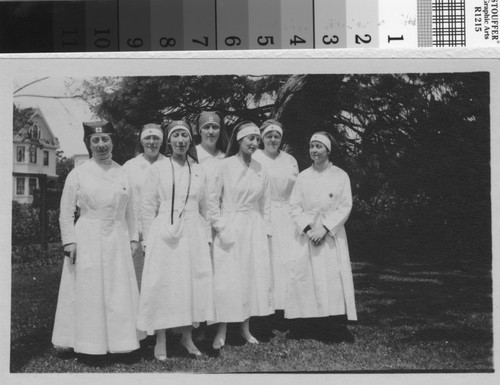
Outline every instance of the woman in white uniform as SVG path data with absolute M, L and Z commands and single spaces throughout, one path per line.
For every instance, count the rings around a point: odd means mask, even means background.
M 221 161 L 214 176 L 209 181 L 208 186 L 209 219 L 217 233 L 214 242 L 213 256 L 214 262 L 214 290 L 216 313 L 216 318 L 219 323 L 213 346 L 214 350 L 224 347 L 226 336 L 227 322 L 241 322 L 241 336 L 250 343 L 259 343 L 250 332 L 249 326 L 250 316 L 264 316 L 274 313 L 273 301 L 271 265 L 268 239 L 271 235 L 269 179 L 262 165 L 251 158 L 257 149 L 260 139 L 260 131 L 254 123 L 244 121 L 240 123 L 234 128 L 225 159 Z
M 285 303 L 287 276 L 287 263 L 293 243 L 295 232 L 295 228 L 291 219 L 288 201 L 299 172 L 296 159 L 280 149 L 283 133 L 281 123 L 271 119 L 264 122 L 260 128 L 261 136 L 264 146 L 263 150 L 257 150 L 253 157 L 264 166 L 269 176 L 270 181 L 271 201 L 272 241 L 271 255 L 273 271 L 274 303 L 275 310 L 283 310 Z
M 218 111 L 202 111 L 199 116 L 197 123 L 197 131 L 201 138 L 201 142 L 196 147 L 198 158 L 198 162 L 203 165 L 211 160 L 219 160 L 224 158 L 228 142 L 228 138 L 222 116 Z
M 210 226 L 204 217 L 206 212 L 205 185 L 205 178 L 202 168 L 196 163 L 196 152 L 193 142 L 189 125 L 183 121 L 174 121 L 167 126 L 167 140 L 171 148 L 172 155 L 165 159 L 155 162 L 147 176 L 143 192 L 141 215 L 144 237 L 146 245 L 146 256 L 142 279 L 138 328 L 151 335 L 156 333 L 157 337 L 154 352 L 158 360 L 165 361 L 167 356 L 165 329 L 173 329 L 174 332 L 182 334 L 181 343 L 189 354 L 194 357 L 202 355 L 192 341 L 192 328 L 202 321 L 215 321 L 213 297 L 213 274 L 209 248 L 210 236 Z
M 329 159 L 333 141 L 327 132 L 317 132 L 311 137 L 309 150 L 313 165 L 299 174 L 290 198 L 291 216 L 296 227 L 296 239 L 289 267 L 290 271 L 285 308 L 285 318 L 298 318 L 325 317 L 346 314 L 348 320 L 357 320 L 355 305 L 353 281 L 346 234 L 344 225 L 351 211 L 352 201 L 350 181 L 347 173 L 332 164 Z
M 143 242 L 142 227 L 139 218 L 140 218 L 139 211 L 141 204 L 141 192 L 144 185 L 148 171 L 156 161 L 164 159 L 165 145 L 163 140 L 164 134 L 160 125 L 150 123 L 143 126 L 140 135 L 140 142 L 138 148 L 140 154 L 126 162 L 123 166 L 127 172 L 136 204 L 134 205 L 136 209 L 135 215 L 139 237 L 139 241 Z M 139 251 L 134 258 L 134 264 L 139 283 L 142 275 L 143 261 L 143 251 Z
M 196 128 L 197 133 L 202 141 L 196 146 L 196 150 L 199 164 L 203 167 L 208 181 L 216 171 L 216 168 L 220 160 L 224 159 L 228 141 L 228 137 L 224 123 L 223 115 L 217 111 L 202 111 L 198 118 Z M 200 327 L 195 331 L 194 338 L 198 340 L 205 340 L 209 330 L 205 324 L 200 324 Z M 215 236 L 215 231 L 212 231 L 211 241 Z M 211 255 L 213 251 L 211 246 Z
M 143 336 L 136 329 L 139 293 L 131 255 L 139 249 L 132 202 L 132 191 L 125 170 L 111 159 L 114 136 L 113 126 L 107 122 L 84 123 L 84 140 L 91 158 L 70 172 L 65 182 L 60 207 L 60 220 L 61 236 L 66 257 L 64 261 L 52 339 L 54 346 L 62 348 L 72 348 L 75 352 L 94 355 L 129 352 L 139 348 L 139 341 Z M 80 216 L 74 224 L 76 207 L 80 208 Z

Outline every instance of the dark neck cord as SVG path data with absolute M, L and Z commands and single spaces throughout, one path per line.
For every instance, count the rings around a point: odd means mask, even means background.
M 171 202 L 172 200 L 171 207 L 171 223 L 173 226 L 174 201 L 175 203 L 175 172 L 172 159 L 170 156 L 170 160 L 172 172 L 172 197 Z M 189 197 L 191 184 L 191 178 L 192 174 L 190 164 L 188 159 L 186 157 L 186 161 L 188 165 L 189 173 L 189 179 L 186 197 L 183 208 L 180 212 L 179 214 L 179 218 L 181 217 L 182 213 L 183 210 L 187 203 Z

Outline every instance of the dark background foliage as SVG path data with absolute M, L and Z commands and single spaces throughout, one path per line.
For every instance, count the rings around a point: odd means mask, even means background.
M 428 245 L 445 249 L 450 258 L 472 257 L 487 263 L 491 260 L 491 245 L 489 115 L 489 73 L 471 73 L 259 76 L 132 77 L 122 79 L 119 87 L 112 93 L 100 92 L 101 103 L 97 105 L 97 112 L 116 123 L 123 134 L 119 162 L 132 157 L 130 141 L 143 123 L 151 121 L 165 124 L 172 119 L 184 118 L 193 123 L 201 110 L 216 109 L 224 114 L 229 128 L 237 119 L 248 119 L 260 124 L 270 116 L 284 124 L 286 147 L 297 159 L 302 170 L 309 165 L 308 140 L 313 132 L 323 130 L 332 134 L 336 141 L 333 161 L 350 174 L 355 203 L 348 225 L 351 247 L 356 257 L 374 259 L 389 255 L 392 248 L 424 247 Z
M 484 72 L 476 73 L 316 75 L 141 77 L 109 78 L 92 79 L 85 84 L 85 95 L 96 100 L 95 111 L 98 115 L 113 122 L 118 131 L 119 142 L 115 147 L 114 159 L 121 164 L 135 155 L 135 148 L 140 127 L 149 121 L 165 125 L 171 120 L 183 118 L 194 125 L 201 110 L 218 110 L 225 115 L 225 123 L 229 129 L 240 119 L 251 120 L 258 124 L 271 117 L 283 122 L 285 148 L 297 158 L 301 170 L 309 166 L 308 141 L 313 132 L 323 130 L 332 134 L 335 139 L 333 162 L 349 173 L 354 197 L 354 207 L 347 225 L 353 259 L 382 262 L 396 250 L 406 250 L 409 259 L 417 247 L 420 255 L 432 257 L 433 253 L 420 253 L 426 249 L 441 249 L 449 259 L 469 258 L 491 264 L 491 240 L 489 74 Z M 58 163 L 60 188 L 73 164 L 61 154 Z M 22 121 L 25 114 L 19 110 L 15 119 Z
M 229 329 L 227 345 L 218 360 L 207 356 L 195 364 L 175 354 L 175 344 L 167 349 L 172 354 L 167 363 L 158 363 L 153 357 L 154 338 L 148 339 L 126 364 L 108 355 L 95 366 L 90 366 L 74 355 L 61 356 L 50 343 L 62 259 L 56 210 L 49 212 L 49 246 L 47 251 L 38 244 L 38 208 L 13 203 L 12 249 L 11 372 L 187 372 L 216 373 L 292 371 L 386 371 L 493 372 L 491 212 L 490 183 L 490 101 L 488 73 L 427 74 L 246 76 L 161 77 L 102 78 L 89 80 L 83 92 L 95 101 L 96 112 L 116 125 L 121 139 L 113 156 L 120 164 L 133 157 L 140 126 L 150 122 L 166 124 L 172 119 L 185 118 L 194 124 L 197 114 L 203 109 L 218 109 L 226 115 L 225 122 L 231 130 L 236 119 L 249 119 L 259 124 L 269 117 L 278 118 L 285 126 L 284 147 L 297 158 L 301 169 L 309 166 L 308 139 L 317 130 L 326 130 L 336 138 L 332 161 L 349 173 L 354 197 L 353 210 L 347 224 L 356 294 L 358 321 L 350 325 L 344 341 L 336 329 L 326 333 L 327 328 L 313 322 L 307 329 L 317 334 L 294 339 L 280 317 L 255 317 L 251 325 L 262 344 L 254 346 L 240 345 Z M 74 164 L 60 152 L 58 161 L 59 189 Z M 15 129 L 30 117 L 29 111 L 15 111 Z

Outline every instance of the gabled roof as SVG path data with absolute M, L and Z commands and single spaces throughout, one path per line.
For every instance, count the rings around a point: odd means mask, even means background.
M 51 130 L 57 137 L 60 145 L 60 149 L 63 150 L 65 155 L 69 157 L 78 154 L 88 154 L 87 150 L 83 141 L 83 136 L 82 121 L 91 121 L 95 119 L 89 110 L 88 105 L 79 99 L 60 100 L 43 99 L 24 97 L 15 100 L 16 105 L 23 107 L 33 107 L 38 108 L 43 111 L 43 115 L 46 121 L 50 124 Z
M 28 122 L 28 125 L 20 129 L 14 138 L 14 142 L 19 143 L 24 142 L 35 143 L 40 144 L 46 147 L 53 148 L 59 148 L 59 143 L 57 138 L 53 133 L 50 127 L 43 114 L 39 108 L 35 108 Z M 37 118 L 41 121 L 42 125 L 40 128 L 41 132 L 40 137 L 34 136 L 32 130 L 33 126 L 37 123 Z

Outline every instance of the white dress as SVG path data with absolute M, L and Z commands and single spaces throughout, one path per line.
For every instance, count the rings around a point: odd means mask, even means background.
M 333 165 L 319 173 L 311 167 L 299 174 L 290 198 L 291 215 L 296 227 L 296 240 L 289 266 L 290 273 L 285 306 L 285 318 L 321 317 L 346 314 L 349 320 L 357 320 L 354 298 L 354 288 L 346 234 L 344 226 L 352 207 L 352 200 L 350 182 L 347 173 Z M 329 231 L 322 243 L 318 246 L 313 246 L 303 230 L 309 225 L 325 226 Z
M 141 207 L 141 202 L 142 200 L 141 195 L 142 187 L 144 186 L 149 169 L 152 167 L 152 164 L 144 158 L 143 154 L 140 154 L 135 157 L 127 161 L 123 166 L 127 172 L 129 180 L 132 190 L 135 199 L 137 203 L 134 205 L 135 209 L 135 217 L 137 221 L 137 228 L 140 238 L 142 238 L 142 226 L 140 220 L 140 215 L 139 211 Z M 157 161 L 165 159 L 165 155 L 159 154 Z
M 213 273 L 209 250 L 210 228 L 204 217 L 206 205 L 205 194 L 205 177 L 202 168 L 194 163 L 190 163 L 191 171 L 191 183 L 188 200 L 189 168 L 187 162 L 183 167 L 167 158 L 155 163 L 149 172 L 143 190 L 143 200 L 141 210 L 141 216 L 146 247 L 145 261 L 142 279 L 138 329 L 146 331 L 151 335 L 156 330 L 196 324 L 200 322 L 214 320 L 213 285 Z M 172 166 L 174 167 L 175 180 L 174 209 L 172 214 L 173 177 Z
M 275 309 L 284 309 L 286 292 L 286 287 L 288 274 L 287 269 L 287 262 L 290 256 L 292 246 L 294 242 L 295 229 L 289 213 L 290 210 L 288 201 L 299 172 L 297 162 L 294 157 L 287 153 L 281 150 L 275 159 L 268 157 L 263 151 L 259 150 L 252 157 L 261 163 L 268 173 L 270 181 L 271 200 L 272 246 L 271 255 L 273 271 L 274 303 Z
M 224 158 L 225 157 L 225 153 L 219 150 L 217 152 L 215 156 L 205 150 L 201 144 L 197 144 L 199 145 L 196 145 L 196 150 L 199 164 L 204 164 L 206 161 L 211 160 L 220 160 Z
M 208 187 L 209 218 L 217 233 L 214 243 L 213 257 L 214 261 L 214 290 L 217 322 L 241 322 L 250 317 L 268 315 L 274 312 L 273 301 L 271 265 L 267 235 L 271 234 L 269 181 L 266 173 L 261 164 L 253 159 L 248 168 L 238 156 L 232 156 L 219 162 L 216 174 L 209 180 Z
M 145 183 L 148 172 L 151 168 L 152 164 L 144 158 L 143 154 L 140 154 L 126 162 L 123 166 L 127 172 L 130 184 L 132 189 L 134 202 L 136 225 L 138 233 L 139 241 L 143 241 L 142 230 L 142 224 L 140 220 L 140 211 L 142 199 L 142 189 Z M 133 259 L 137 279 L 140 285 L 141 282 L 144 263 L 144 251 L 142 247 L 141 248 Z M 165 159 L 165 155 L 159 154 L 157 161 Z
M 115 162 L 104 169 L 91 159 L 72 170 L 66 179 L 60 205 L 60 225 L 63 244 L 76 243 L 77 249 L 76 264 L 72 265 L 68 257 L 64 259 L 52 340 L 53 344 L 60 347 L 71 347 L 76 352 L 88 354 L 104 354 L 108 352 L 121 352 L 139 349 L 139 339 L 143 337 L 136 329 L 139 294 L 131 256 L 130 241 L 137 239 L 134 217 L 134 209 L 131 203 L 131 190 L 125 170 Z M 74 213 L 77 205 L 80 209 L 80 217 L 74 225 Z

